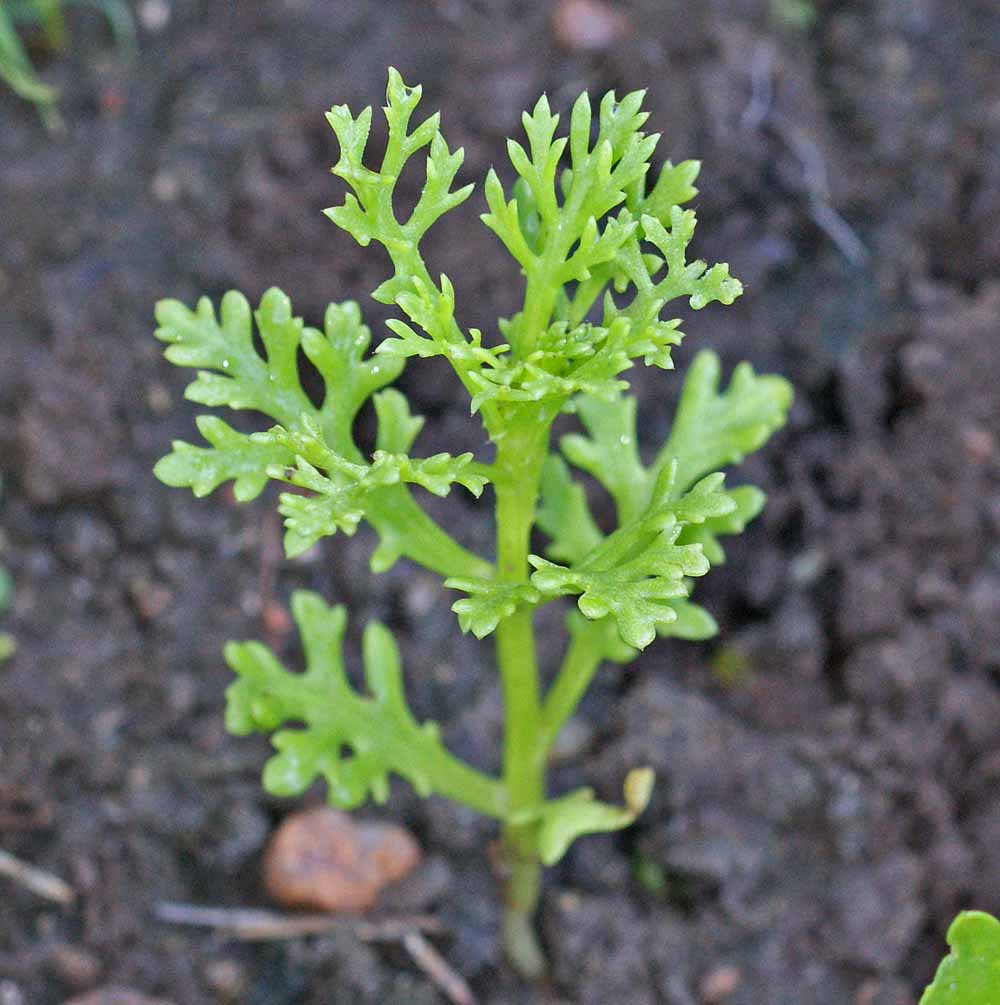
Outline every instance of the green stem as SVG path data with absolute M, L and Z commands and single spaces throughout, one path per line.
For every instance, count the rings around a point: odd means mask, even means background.
M 603 660 L 603 651 L 600 638 L 605 628 L 601 622 L 587 622 L 585 626 L 574 635 L 554 683 L 546 696 L 542 709 L 542 726 L 545 748 L 550 750 L 562 727 L 576 709 Z
M 576 185 L 573 189 L 560 214 L 560 222 L 551 220 L 543 244 L 543 250 L 527 273 L 524 306 L 519 323 L 520 336 L 516 348 L 517 356 L 529 356 L 535 349 L 539 338 L 548 328 L 563 284 L 558 278 L 559 270 L 565 265 L 572 241 L 572 235 L 578 233 L 583 221 L 578 220 L 587 186 Z
M 554 267 L 547 256 L 539 260 L 536 271 L 529 273 L 526 288 L 524 307 L 519 324 L 520 336 L 515 348 L 519 356 L 528 356 L 535 350 L 539 337 L 547 330 L 557 299 L 559 288 L 550 278 Z
M 369 503 L 368 520 L 379 533 L 398 539 L 399 553 L 442 576 L 485 577 L 492 575 L 491 564 L 459 544 L 438 524 L 426 512 L 413 498 L 405 486 L 396 485 L 386 487 L 373 495 Z
M 523 606 L 496 628 L 497 658 L 504 700 L 506 725 L 503 758 L 503 773 L 511 815 L 540 803 L 544 798 L 545 749 L 542 742 L 540 690 L 531 609 Z M 526 583 L 529 575 L 528 556 L 542 464 L 545 457 L 550 421 L 525 422 L 526 434 L 501 443 L 496 458 L 497 561 L 496 576 L 502 582 Z M 505 950 L 512 965 L 525 977 L 536 978 L 544 971 L 545 962 L 534 933 L 533 921 L 540 890 L 541 872 L 533 826 L 507 823 L 502 834 L 506 870 L 505 913 L 503 928 Z

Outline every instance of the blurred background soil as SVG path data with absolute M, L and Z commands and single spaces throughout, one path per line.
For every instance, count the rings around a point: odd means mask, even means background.
M 696 594 L 720 619 L 722 634 L 709 644 L 658 643 L 630 669 L 606 668 L 573 725 L 552 789 L 588 783 L 613 798 L 628 767 L 650 763 L 659 775 L 652 806 L 631 831 L 581 840 L 548 878 L 541 922 L 554 970 L 549 988 L 522 987 L 498 959 L 498 895 L 484 855 L 493 828 L 464 810 L 397 788 L 382 816 L 405 823 L 427 852 L 416 880 L 384 899 L 385 911 L 428 911 L 446 927 L 435 943 L 484 1003 L 911 1005 L 942 953 L 944 928 L 961 906 L 1000 911 L 1000 14 L 995 0 L 637 1 L 612 5 L 512 0 L 211 2 L 146 0 L 136 6 L 139 58 L 122 66 L 96 12 L 74 8 L 72 52 L 42 68 L 63 89 L 67 134 L 47 136 L 30 107 L 0 93 L 0 560 L 16 581 L 16 601 L 3 622 L 19 649 L 0 670 L 0 846 L 71 883 L 78 902 L 61 909 L 0 878 L 0 1002 L 50 1005 L 111 983 L 175 1005 L 233 1001 L 253 1005 L 442 1002 L 441 993 L 397 946 L 366 944 L 350 933 L 249 946 L 155 920 L 151 908 L 162 899 L 234 907 L 266 904 L 257 869 L 269 833 L 292 806 L 260 791 L 265 742 L 229 738 L 223 729 L 224 640 L 260 636 L 296 660 L 287 593 L 304 584 L 350 606 L 353 647 L 367 618 L 382 617 L 399 634 L 415 712 L 439 720 L 454 751 L 495 766 L 500 704 L 489 648 L 460 635 L 436 579 L 403 564 L 377 579 L 366 571 L 372 536 L 337 537 L 305 561 L 285 562 L 272 497 L 238 507 L 224 490 L 204 501 L 156 483 L 150 469 L 174 439 L 196 437 L 183 374 L 163 362 L 151 331 L 154 300 L 281 286 L 312 324 L 330 299 L 358 298 L 377 336 L 386 312 L 367 299 L 386 263 L 334 228 L 319 212 L 342 198 L 326 107 L 380 103 L 389 62 L 425 88 L 425 110 L 442 109 L 446 138 L 467 150 L 462 182 L 505 162 L 504 139 L 543 89 L 562 113 L 578 92 L 645 87 L 662 157 L 703 159 L 696 254 L 730 262 L 747 293 L 732 309 L 710 308 L 689 321 L 679 369 L 701 345 L 790 376 L 798 390 L 790 425 L 741 474 L 769 490 L 769 508 Z M 456 280 L 463 323 L 493 331 L 494 316 L 512 311 L 519 285 L 499 243 L 478 223 L 482 191 L 431 233 L 430 262 Z M 477 430 L 447 374 L 413 363 L 402 384 L 429 424 L 418 446 L 426 453 L 475 447 Z M 634 371 L 646 447 L 661 443 L 680 382 L 670 374 Z M 457 493 L 436 508 L 467 542 L 489 549 L 489 511 Z

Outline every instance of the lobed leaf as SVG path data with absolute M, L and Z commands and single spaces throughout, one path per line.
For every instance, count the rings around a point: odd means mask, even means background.
M 670 229 L 666 228 L 662 222 L 654 216 L 646 214 L 641 217 L 642 231 L 647 241 L 651 242 L 661 254 L 666 268 L 666 276 L 653 286 L 654 295 L 665 303 L 680 296 L 687 296 L 691 307 L 698 311 L 716 300 L 728 306 L 742 293 L 742 283 L 729 275 L 727 264 L 718 264 L 709 269 L 704 261 L 697 260 L 688 264 L 685 253 L 696 228 L 696 217 L 693 211 L 674 206 L 670 212 Z
M 157 307 L 157 337 L 168 344 L 165 354 L 173 364 L 200 368 L 185 396 L 202 404 L 258 411 L 278 423 L 268 431 L 244 435 L 216 417 L 202 416 L 196 421 L 209 446 L 195 446 L 179 440 L 154 471 L 168 485 L 191 487 L 197 496 L 207 494 L 223 482 L 233 480 L 236 498 L 242 502 L 256 497 L 270 479 L 284 481 L 315 495 L 283 494 L 278 508 L 286 520 L 286 552 L 293 557 L 337 529 L 352 534 L 363 517 L 370 519 L 381 540 L 372 558 L 373 568 L 384 570 L 403 554 L 443 573 L 482 574 L 490 566 L 459 546 L 418 507 L 404 485 L 413 482 L 441 496 L 456 482 L 478 495 L 486 480 L 470 455 L 413 459 L 406 456 L 424 420 L 412 417 L 401 393 L 382 389 L 397 377 L 406 361 L 394 356 L 365 358 L 371 339 L 356 303 L 332 304 L 327 309 L 322 333 L 293 316 L 288 298 L 276 288 L 266 292 L 256 313 L 239 292 L 224 295 L 218 317 L 209 299 L 203 297 L 193 311 L 177 301 L 163 300 Z M 379 420 L 377 450 L 369 464 L 354 443 L 352 428 L 359 409 L 371 396 Z M 314 366 L 324 384 L 321 403 L 315 406 L 302 385 L 298 367 L 300 350 Z M 254 343 L 254 319 L 263 355 Z
M 759 448 L 786 420 L 792 397 L 791 385 L 784 378 L 773 375 L 758 376 L 747 362 L 735 367 L 728 389 L 719 393 L 720 361 L 714 353 L 703 351 L 696 356 L 688 371 L 669 437 L 656 460 L 658 466 L 674 461 L 677 465 L 676 486 L 681 491 L 709 472 L 742 461 L 745 455 Z
M 455 457 L 444 452 L 422 459 L 413 459 L 403 453 L 390 453 L 379 448 L 375 451 L 370 464 L 350 460 L 329 447 L 317 422 L 304 416 L 296 430 L 289 430 L 279 426 L 251 438 L 256 443 L 284 450 L 295 459 L 292 466 L 269 468 L 266 474 L 314 494 L 283 493 L 280 499 L 279 512 L 284 516 L 286 529 L 285 548 L 289 556 L 301 554 L 320 539 L 340 531 L 352 535 L 368 509 L 371 497 L 381 489 L 406 483 L 417 484 L 438 496 L 448 495 L 452 484 L 461 484 L 476 496 L 480 495 L 487 481 L 469 452 Z
M 471 632 L 480 640 L 492 633 L 501 621 L 511 616 L 520 605 L 535 604 L 541 599 L 539 593 L 528 584 L 500 582 L 493 579 L 452 577 L 445 581 L 445 588 L 465 591 L 469 596 L 453 603 L 452 609 L 458 616 L 462 632 Z
M 706 519 L 701 524 L 686 526 L 679 539 L 683 543 L 699 543 L 708 561 L 714 566 L 724 564 L 725 560 L 725 553 L 718 539 L 721 535 L 733 535 L 742 533 L 750 521 L 754 519 L 762 510 L 766 500 L 765 494 L 759 489 L 753 486 L 739 486 L 728 491 L 728 495 L 735 505 L 728 513 Z
M 355 118 L 346 106 L 335 106 L 326 116 L 340 143 L 340 157 L 332 172 L 347 182 L 351 190 L 341 206 L 324 211 L 334 223 L 351 234 L 364 247 L 374 239 L 386 248 L 393 265 L 395 275 L 377 288 L 373 296 L 382 303 L 393 303 L 400 294 L 413 291 L 413 279 L 429 279 L 418 248 L 421 240 L 434 221 L 463 202 L 472 193 L 472 184 L 453 190 L 452 185 L 465 157 L 463 150 L 450 151 L 439 129 L 440 115 L 432 115 L 411 131 L 410 122 L 422 96 L 422 87 L 408 87 L 396 70 L 390 67 L 384 112 L 388 127 L 387 145 L 378 171 L 365 167 L 364 160 L 373 111 L 369 106 Z M 429 148 L 421 197 L 405 222 L 399 222 L 394 209 L 393 198 L 398 180 L 408 160 L 424 148 Z
M 648 503 L 655 473 L 645 470 L 639 455 L 636 421 L 637 403 L 633 396 L 619 396 L 610 401 L 581 396 L 575 403 L 577 415 L 589 435 L 571 434 L 564 436 L 559 443 L 563 453 L 572 464 L 594 477 L 609 492 L 616 505 L 620 525 L 635 519 Z
M 176 300 L 162 300 L 156 307 L 157 337 L 168 344 L 164 356 L 175 365 L 200 368 L 184 395 L 201 404 L 259 411 L 287 428 L 295 427 L 303 415 L 318 417 L 329 440 L 342 450 L 351 444 L 350 429 L 358 410 L 373 392 L 393 381 L 402 370 L 403 362 L 362 360 L 370 341 L 370 331 L 363 325 L 357 304 L 350 302 L 328 306 L 323 333 L 305 326 L 300 318 L 293 317 L 289 298 L 274 287 L 265 293 L 256 312 L 252 312 L 245 296 L 232 290 L 223 297 L 218 318 L 209 298 L 201 298 L 194 312 Z M 299 347 L 321 374 L 326 388 L 322 406 L 317 410 L 302 386 L 299 374 Z M 254 344 L 253 320 L 266 354 L 262 358 Z
M 592 789 L 583 788 L 558 799 L 548 801 L 535 808 L 511 816 L 511 822 L 537 825 L 536 843 L 542 863 L 553 866 L 562 858 L 570 846 L 577 838 L 587 834 L 616 831 L 629 826 L 648 805 L 654 780 L 653 771 L 647 767 L 630 771 L 625 781 L 625 804 L 620 806 L 596 801 Z
M 728 266 L 686 261 L 686 251 L 695 231 L 695 213 L 679 208 L 696 194 L 697 162 L 666 163 L 647 195 L 646 179 L 658 137 L 641 132 L 648 115 L 642 111 L 643 92 L 633 92 L 619 102 L 611 92 L 602 99 L 593 139 L 593 111 L 586 93 L 573 106 L 568 137 L 557 137 L 558 116 L 552 114 L 545 96 L 522 118 L 529 147 L 510 141 L 507 153 L 518 176 L 509 200 L 496 173 L 491 171 L 485 186 L 489 211 L 481 217 L 523 268 L 527 284 L 524 310 L 508 322 L 505 334 L 513 349 L 514 361 L 553 375 L 541 383 L 535 371 L 485 375 L 486 380 L 503 384 L 505 391 L 491 390 L 498 400 L 511 400 L 532 381 L 537 397 L 582 392 L 611 398 L 624 384 L 613 379 L 640 356 L 647 365 L 671 368 L 671 350 L 682 340 L 678 319 L 661 319 L 660 310 L 671 300 L 683 294 L 697 310 L 714 301 L 730 304 L 743 291 L 739 282 L 728 275 Z M 577 332 L 604 292 L 602 330 L 624 325 L 625 337 L 595 344 L 590 387 L 560 367 L 568 361 L 564 345 L 546 344 L 545 335 L 554 321 L 570 332 Z M 620 307 L 609 291 L 611 284 L 620 295 L 633 288 L 632 300 Z M 559 172 L 559 163 L 568 149 L 570 166 Z M 644 240 L 656 249 L 656 254 L 643 251 Z
M 492 816 L 502 816 L 506 801 L 500 784 L 454 759 L 443 746 L 434 723 L 418 724 L 405 703 L 398 650 L 389 630 L 377 623 L 368 624 L 363 637 L 364 672 L 368 695 L 353 690 L 344 667 L 342 650 L 347 617 L 343 607 L 329 608 L 317 594 L 299 590 L 292 596 L 292 611 L 302 637 L 306 663 L 305 673 L 290 673 L 270 650 L 258 642 L 230 643 L 226 648 L 226 660 L 239 679 L 227 689 L 226 727 L 237 736 L 255 732 L 273 733 L 272 742 L 278 753 L 268 761 L 263 774 L 263 786 L 274 795 L 287 796 L 302 794 L 318 777 L 326 781 L 329 803 L 342 808 L 354 808 L 370 798 L 383 803 L 388 796 L 390 774 L 401 775 L 422 795 L 436 793 L 462 801 Z M 278 729 L 289 722 L 300 725 Z
M 657 544 L 646 549 L 642 555 L 613 569 L 592 572 L 567 569 L 533 556 L 531 562 L 536 571 L 530 579 L 541 593 L 552 596 L 579 594 L 578 607 L 587 618 L 598 619 L 610 615 L 614 618 L 623 641 L 634 648 L 643 649 L 655 638 L 657 624 L 674 621 L 677 615 L 669 601 L 687 596 L 685 577 L 705 575 L 709 568 L 699 546 L 677 547 L 676 536 L 665 535 Z
M 238 432 L 222 420 L 209 414 L 196 417 L 198 430 L 209 444 L 208 448 L 195 446 L 182 441 L 173 441 L 171 453 L 162 458 L 154 467 L 154 475 L 166 485 L 173 487 L 189 487 L 196 497 L 207 496 L 225 481 L 233 481 L 234 497 L 241 502 L 250 501 L 258 496 L 269 480 L 268 468 L 290 464 L 293 459 L 292 453 L 282 445 L 256 442 L 251 435 Z
M 638 454 L 636 400 L 622 395 L 605 401 L 581 396 L 573 402 L 586 433 L 563 436 L 560 446 L 568 460 L 594 477 L 615 500 L 619 526 L 634 520 L 648 505 L 655 482 L 669 464 L 677 463 L 673 491 L 679 493 L 707 474 L 742 459 L 745 454 L 761 446 L 768 436 L 784 423 L 791 400 L 791 386 L 781 377 L 755 375 L 747 365 L 737 367 L 728 391 L 718 394 L 719 362 L 716 355 L 705 350 L 695 357 L 686 379 L 671 434 L 653 465 L 647 468 Z M 702 542 L 707 558 L 715 565 L 725 560 L 718 536 L 740 532 L 762 509 L 765 495 L 749 485 L 729 491 L 735 506 L 729 513 L 684 531 L 681 543 Z M 542 512 L 554 505 L 553 494 L 565 496 L 571 487 L 551 479 L 542 483 Z M 587 505 L 581 488 L 574 504 L 578 511 Z
M 591 619 L 613 618 L 624 643 L 641 650 L 655 638 L 658 629 L 683 619 L 676 633 L 685 637 L 703 637 L 713 623 L 700 608 L 680 606 L 676 603 L 686 599 L 690 588 L 688 578 L 704 575 L 710 567 L 700 542 L 684 543 L 679 540 L 686 527 L 698 526 L 734 511 L 736 504 L 724 489 L 721 473 L 704 479 L 679 499 L 671 499 L 673 468 L 661 474 L 647 510 L 630 524 L 625 525 L 569 568 L 532 555 L 529 560 L 536 571 L 530 581 L 544 596 L 579 594 L 578 606 L 582 614 Z

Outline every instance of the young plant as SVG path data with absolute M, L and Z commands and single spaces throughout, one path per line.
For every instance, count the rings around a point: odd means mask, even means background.
M 377 240 L 389 255 L 394 272 L 371 295 L 401 312 L 373 352 L 357 303 L 332 304 L 320 330 L 303 324 L 282 292 L 269 289 L 254 312 L 240 293 L 226 293 L 218 314 L 206 298 L 193 311 L 171 299 L 157 305 L 158 334 L 172 363 L 200 369 L 185 395 L 199 404 L 259 412 L 271 418 L 271 428 L 247 435 L 211 414 L 196 419 L 207 446 L 177 442 L 155 469 L 160 480 L 204 496 L 228 480 L 238 501 L 254 499 L 270 480 L 290 486 L 280 498 L 287 556 L 297 556 L 337 531 L 351 535 L 365 519 L 379 536 L 370 567 L 381 573 L 402 557 L 434 571 L 463 596 L 452 605 L 463 631 L 495 639 L 506 721 L 501 777 L 493 777 L 451 756 L 433 723 L 418 723 L 406 706 L 397 645 L 384 625 L 369 624 L 362 643 L 367 695 L 351 688 L 342 659 L 346 612 L 303 590 L 291 597 L 305 652 L 306 672 L 291 673 L 258 642 L 230 643 L 224 655 L 239 679 L 228 690 L 227 726 L 235 733 L 272 732 L 277 753 L 264 767 L 263 784 L 270 793 L 294 796 L 322 777 L 332 804 L 348 808 L 388 797 L 390 774 L 403 776 L 423 795 L 443 795 L 499 820 L 503 833 L 506 951 L 522 974 L 539 974 L 544 964 L 532 930 L 542 866 L 557 862 L 577 836 L 627 827 L 648 802 L 653 773 L 639 765 L 625 777 L 623 805 L 599 802 L 588 788 L 550 798 L 544 776 L 551 747 L 604 660 L 627 664 L 658 636 L 705 639 L 717 631 L 712 615 L 688 599 L 694 580 L 725 559 L 720 537 L 739 532 L 761 509 L 765 496 L 755 487 L 726 488 L 721 470 L 759 447 L 785 420 L 792 394 L 788 382 L 741 364 L 723 390 L 717 357 L 701 352 L 689 369 L 671 431 L 648 464 L 640 455 L 636 403 L 621 375 L 637 361 L 666 370 L 682 337 L 679 320 L 661 317 L 667 303 L 684 297 L 695 311 L 715 302 L 730 304 L 743 290 L 725 266 L 687 260 L 696 214 L 682 205 L 694 198 L 698 163 L 664 164 L 652 185 L 647 180 L 658 136 L 644 134 L 643 93 L 603 97 L 596 115 L 586 93 L 575 102 L 564 137 L 545 96 L 522 118 L 528 144 L 507 143 L 516 178 L 510 199 L 494 170 L 486 177 L 484 221 L 518 262 L 524 277 L 523 309 L 498 324 L 501 341 L 462 327 L 450 278 L 431 276 L 420 243 L 434 221 L 469 198 L 473 185 L 453 187 L 464 153 L 448 149 L 435 114 L 411 126 L 421 94 L 390 69 L 387 96 L 388 140 L 379 166 L 364 162 L 373 111 L 334 107 L 327 117 L 341 144 L 334 171 L 351 191 L 327 216 L 364 246 Z M 410 453 L 423 423 L 392 384 L 410 358 L 445 357 L 470 399 L 493 456 Z M 456 484 L 477 497 L 491 485 L 496 511 L 496 555 L 480 557 L 458 543 L 420 507 L 416 488 L 444 497 Z M 575 598 L 564 659 L 544 694 L 535 653 L 534 611 L 563 597 Z M 394 192 L 407 160 L 426 150 L 426 182 L 412 213 L 401 219 Z M 618 525 L 608 533 L 599 526 L 570 464 L 597 480 L 614 501 Z M 353 419 L 370 397 L 377 416 L 377 449 L 367 458 L 352 438 Z M 300 351 L 326 384 L 321 405 L 314 404 L 299 382 Z M 550 448 L 551 423 L 564 411 L 576 414 L 583 428 Z M 548 542 L 533 552 L 532 533 L 537 526 Z
M 920 1000 L 920 1005 L 1000 1005 L 1000 922 L 989 914 L 977 911 L 967 911 L 959 914 L 948 930 L 947 941 L 951 951 L 941 963 L 933 981 L 926 989 Z
M 5 613 L 11 601 L 13 593 L 13 584 L 8 572 L 0 565 L 0 617 Z M 0 630 L 0 666 L 15 653 L 16 645 L 12 636 Z
M 47 126 L 54 129 L 60 122 L 56 105 L 58 95 L 57 91 L 43 82 L 36 73 L 17 33 L 13 12 L 7 0 L 0 0 L 0 78 L 22 98 L 33 103 Z M 41 24 L 47 45 L 53 49 L 63 48 L 65 41 L 65 26 L 60 0 L 32 0 L 26 6 L 26 12 L 37 17 Z
M 46 46 L 53 51 L 60 51 L 66 47 L 67 35 L 64 9 L 71 0 L 0 0 L 0 79 L 21 97 L 34 104 L 45 125 L 54 130 L 61 127 L 62 122 L 58 109 L 58 91 L 41 80 L 33 66 L 17 32 L 16 23 L 23 20 L 39 27 Z M 122 0 L 75 0 L 100 9 L 106 16 L 121 49 L 131 51 L 134 47 L 134 27 L 129 9 Z

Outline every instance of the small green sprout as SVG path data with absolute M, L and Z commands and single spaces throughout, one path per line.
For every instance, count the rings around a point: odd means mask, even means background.
M 387 798 L 392 774 L 405 778 L 421 795 L 443 795 L 499 820 L 503 830 L 506 952 L 520 973 L 537 976 L 545 964 L 532 929 L 542 866 L 556 863 L 578 836 L 627 827 L 649 803 L 652 771 L 639 764 L 624 779 L 622 804 L 600 802 L 589 787 L 550 798 L 545 778 L 548 753 L 603 662 L 629 663 L 657 637 L 708 638 L 718 630 L 710 613 L 689 599 L 694 581 L 725 559 L 721 538 L 741 531 L 765 503 L 762 491 L 750 486 L 727 488 L 722 470 L 758 448 L 784 423 L 793 392 L 786 380 L 739 365 L 724 388 L 716 355 L 700 352 L 689 368 L 670 434 L 648 461 L 642 455 L 636 404 L 622 375 L 637 361 L 669 371 L 681 321 L 662 316 L 666 304 L 683 297 L 693 309 L 733 302 L 743 289 L 726 267 L 687 258 L 697 220 L 689 208 L 699 163 L 664 164 L 650 184 L 651 160 L 659 137 L 644 133 L 643 92 L 605 95 L 596 111 L 585 93 L 573 104 L 566 136 L 544 96 L 523 119 L 527 142 L 507 143 L 516 179 L 509 195 L 493 169 L 486 178 L 484 221 L 518 262 L 524 278 L 523 307 L 491 336 L 461 325 L 452 281 L 430 274 L 420 244 L 431 225 L 469 198 L 473 185 L 454 187 L 464 156 L 443 139 L 437 114 L 411 125 L 421 94 L 390 69 L 386 108 L 388 140 L 379 166 L 365 159 L 373 111 L 334 107 L 327 116 L 341 146 L 335 173 L 351 191 L 327 216 L 364 246 L 375 240 L 387 251 L 393 271 L 372 296 L 400 311 L 375 349 L 356 303 L 331 304 L 321 329 L 304 325 L 280 290 L 267 291 L 255 312 L 236 291 L 225 294 L 218 311 L 204 298 L 192 309 L 170 299 L 155 312 L 168 361 L 199 370 L 185 395 L 198 404 L 262 413 L 271 426 L 248 434 L 207 413 L 196 420 L 205 444 L 176 443 L 155 469 L 160 480 L 204 496 L 228 480 L 238 501 L 253 500 L 271 480 L 289 487 L 279 500 L 289 557 L 366 520 L 379 538 L 369 564 L 381 573 L 402 557 L 438 573 L 461 597 L 452 605 L 462 631 L 494 636 L 506 718 L 502 773 L 497 778 L 462 763 L 447 750 L 434 723 L 416 721 L 406 705 L 398 647 L 384 625 L 370 624 L 363 635 L 364 692 L 353 687 L 342 662 L 347 613 L 312 593 L 296 592 L 291 605 L 304 645 L 305 673 L 289 672 L 273 652 L 258 642 L 230 643 L 225 658 L 238 677 L 228 692 L 227 726 L 235 733 L 270 732 L 277 752 L 264 769 L 264 786 L 273 793 L 292 797 L 322 778 L 332 805 L 349 808 Z M 392 384 L 411 358 L 445 357 L 469 397 L 493 456 L 410 453 L 423 424 Z M 456 487 L 478 497 L 490 485 L 496 512 L 496 554 L 482 558 L 461 545 L 420 506 L 420 489 L 443 497 Z M 535 649 L 533 612 L 566 596 L 575 602 L 567 617 L 568 645 L 552 684 L 543 694 Z M 425 186 L 413 210 L 402 219 L 394 192 L 407 161 L 426 152 Z M 605 533 L 591 513 L 585 488 L 572 469 L 596 479 L 616 505 L 617 527 Z M 378 420 L 375 451 L 367 457 L 353 438 L 353 419 L 370 398 Z M 310 360 L 326 386 L 320 405 L 299 384 L 299 353 Z M 576 414 L 581 429 L 550 447 L 552 421 L 565 412 Z M 531 538 L 536 527 L 549 540 L 538 551 Z
M 948 930 L 947 939 L 951 952 L 942 962 L 932 983 L 925 991 L 920 1000 L 920 1005 L 1000 1005 L 1000 922 L 988 914 L 978 911 L 966 911 L 958 915 Z
M 4 614 L 10 605 L 13 595 L 13 582 L 8 572 L 0 565 L 0 617 Z M 12 656 L 17 648 L 13 637 L 8 633 L 0 631 L 0 664 L 2 664 Z
M 57 53 L 65 48 L 68 36 L 64 10 L 71 0 L 0 0 L 0 79 L 22 98 L 34 104 L 46 127 L 52 130 L 60 129 L 62 122 L 58 109 L 59 92 L 42 81 L 32 64 L 17 31 L 17 23 L 21 21 L 38 26 L 48 49 Z M 120 48 L 129 54 L 135 47 L 135 31 L 130 10 L 122 0 L 74 0 L 96 8 L 105 14 Z
M 819 13 L 813 0 L 770 0 L 770 14 L 773 21 L 777 24 L 797 31 L 808 31 L 818 21 Z

